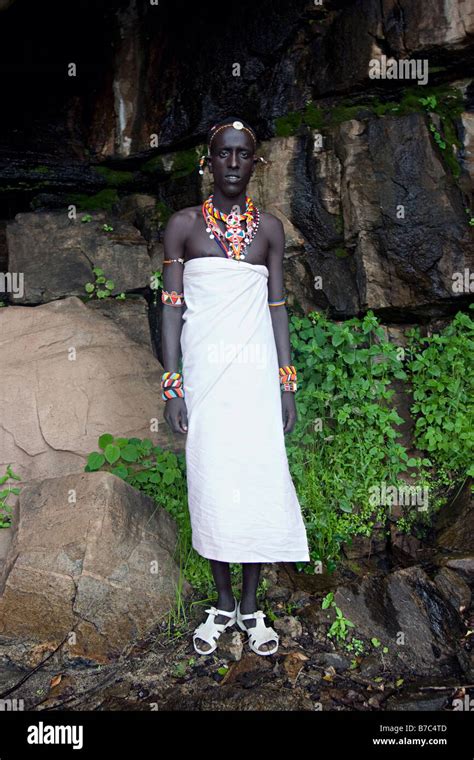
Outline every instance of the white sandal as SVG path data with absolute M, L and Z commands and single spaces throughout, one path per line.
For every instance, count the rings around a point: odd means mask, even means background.
M 213 606 L 204 610 L 208 613 L 208 618 L 196 628 L 193 634 L 193 642 L 196 652 L 202 655 L 208 655 L 215 651 L 217 647 L 217 640 L 225 629 L 234 625 L 236 621 L 237 605 L 237 601 L 234 596 L 235 605 L 233 611 L 221 610 Z M 199 649 L 196 643 L 197 638 L 201 639 L 210 644 L 212 648 L 205 651 Z M 216 624 L 215 619 L 219 614 L 230 618 L 226 623 Z
M 265 656 L 273 654 L 277 651 L 279 644 L 279 636 L 273 628 L 265 625 L 263 620 L 266 616 L 262 609 L 255 612 L 246 614 L 240 614 L 240 601 L 237 610 L 237 623 L 241 629 L 247 633 L 249 646 L 252 651 L 259 655 Z M 276 641 L 274 648 L 264 651 L 259 650 L 258 647 L 263 644 L 271 641 Z M 256 626 L 247 628 L 243 621 L 247 619 L 252 619 L 256 618 Z

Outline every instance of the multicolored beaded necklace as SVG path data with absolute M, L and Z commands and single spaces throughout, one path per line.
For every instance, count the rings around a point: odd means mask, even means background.
M 235 204 L 228 215 L 213 206 L 213 193 L 203 202 L 202 211 L 206 225 L 206 231 L 211 239 L 215 239 L 228 258 L 232 258 L 244 261 L 246 248 L 251 243 L 257 232 L 260 220 L 260 213 L 250 197 L 246 195 L 246 204 L 244 213 L 239 215 L 239 207 Z M 215 219 L 220 219 L 226 223 L 226 232 L 221 231 Z M 247 230 L 242 229 L 241 221 L 247 221 Z M 228 248 L 226 242 L 230 243 Z

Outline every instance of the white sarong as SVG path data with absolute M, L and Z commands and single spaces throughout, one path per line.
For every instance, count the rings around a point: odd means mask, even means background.
M 188 429 L 185 447 L 188 495 L 193 547 L 203 557 L 232 563 L 255 562 L 310 561 L 305 524 L 288 465 L 283 429 L 278 358 L 268 300 L 268 267 L 216 256 L 197 258 L 184 262 L 183 291 L 187 307 L 183 314 L 181 340 L 183 385 L 188 417 Z

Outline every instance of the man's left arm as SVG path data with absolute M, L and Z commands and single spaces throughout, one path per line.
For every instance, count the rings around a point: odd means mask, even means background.
M 268 302 L 278 302 L 285 298 L 283 275 L 283 263 L 285 244 L 285 236 L 282 222 L 272 215 L 268 215 L 268 238 L 269 242 L 268 257 L 268 268 L 269 272 L 268 287 Z M 279 367 L 291 365 L 291 349 L 288 316 L 285 304 L 269 306 L 278 357 Z M 282 414 L 284 433 L 291 432 L 296 422 L 297 417 L 294 393 L 287 391 L 281 391 L 282 403 Z

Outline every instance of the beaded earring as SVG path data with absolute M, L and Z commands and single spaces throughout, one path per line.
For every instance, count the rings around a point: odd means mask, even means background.
M 205 174 L 204 173 L 203 167 L 206 160 L 207 159 L 210 157 L 209 154 L 207 156 L 203 155 L 201 157 L 199 163 L 200 166 L 199 173 L 201 175 Z

